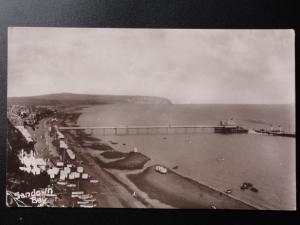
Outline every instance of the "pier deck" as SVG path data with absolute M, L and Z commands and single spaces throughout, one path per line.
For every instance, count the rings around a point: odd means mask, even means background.
M 59 127 L 60 130 L 75 130 L 94 129 L 142 129 L 161 128 L 224 128 L 235 128 L 238 126 L 225 126 L 207 125 L 159 125 L 139 126 L 135 126 L 129 125 L 131 126 L 90 126 L 76 127 L 78 126 L 70 127 Z
M 237 128 L 237 126 L 231 126 L 201 125 L 146 125 L 141 126 L 139 125 L 132 125 L 130 126 L 85 126 L 79 127 L 81 126 L 65 127 L 60 127 L 57 129 L 62 130 L 90 130 L 92 134 L 94 130 L 102 130 L 102 134 L 109 134 L 113 135 L 124 134 L 126 135 L 131 134 L 155 134 L 162 133 L 166 134 L 177 133 L 196 133 L 205 131 L 210 130 L 213 132 L 216 128 L 233 129 Z

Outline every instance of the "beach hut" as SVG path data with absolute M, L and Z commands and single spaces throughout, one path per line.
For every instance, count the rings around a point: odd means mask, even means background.
M 95 184 L 99 182 L 100 181 L 96 179 L 92 179 L 91 181 L 90 179 L 90 183 L 91 183 Z
M 74 172 L 73 172 L 69 174 L 69 177 L 68 175 L 69 180 L 74 180 L 75 178 Z
M 63 167 L 64 165 L 64 163 L 59 161 L 59 162 L 56 163 L 56 166 L 59 167 Z
M 65 150 L 69 147 L 68 146 L 63 140 L 60 140 L 59 143 L 59 148 Z
M 83 171 L 83 167 L 77 167 L 77 171 L 78 173 L 82 173 Z
M 76 172 L 74 172 L 74 178 L 76 179 L 80 178 L 80 173 Z
M 57 129 L 56 135 L 58 140 L 63 140 L 64 139 L 64 135 L 59 131 Z
M 60 173 L 60 180 L 64 181 L 68 175 L 64 170 L 61 170 Z
M 48 169 L 47 172 L 51 179 L 53 179 L 55 177 L 55 173 L 54 173 L 53 169 Z
M 88 174 L 86 173 L 82 173 L 82 179 L 88 179 Z
M 55 175 L 58 175 L 59 171 L 59 168 L 55 167 L 52 168 L 52 169 Z
M 71 160 L 74 160 L 75 159 L 75 155 L 72 150 L 68 149 L 66 150 L 68 155 Z
M 64 170 L 66 174 L 69 174 L 71 171 L 72 170 L 68 167 L 64 167 Z
M 62 140 L 60 140 L 59 143 L 59 149 L 62 154 L 62 155 L 61 157 L 63 162 L 65 159 L 65 153 L 68 148 L 68 145 Z

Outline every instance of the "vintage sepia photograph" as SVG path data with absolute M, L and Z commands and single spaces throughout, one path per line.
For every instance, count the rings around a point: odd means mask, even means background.
M 295 32 L 290 29 L 164 29 L 8 27 L 7 115 L 6 206 L 11 207 L 106 208 L 160 208 L 266 210 L 296 210 L 296 145 L 295 106 Z

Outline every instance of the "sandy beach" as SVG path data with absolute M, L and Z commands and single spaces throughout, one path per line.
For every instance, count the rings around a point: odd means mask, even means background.
M 147 207 L 143 202 L 134 197 L 129 189 L 117 180 L 112 177 L 110 173 L 96 163 L 93 156 L 88 153 L 88 148 L 93 149 L 99 151 L 103 151 L 112 150 L 109 146 L 99 143 L 99 139 L 90 136 L 81 132 L 77 133 L 68 132 L 64 132 L 65 137 L 68 144 L 76 154 L 77 162 L 84 167 L 84 171 L 89 174 L 90 178 L 93 179 L 99 180 L 99 183 L 95 184 L 92 184 L 88 182 L 81 182 L 79 188 L 83 190 L 87 193 L 96 193 L 94 196 L 97 201 L 97 207 L 106 208 L 143 208 Z M 80 113 L 63 113 L 57 116 L 61 124 L 68 125 L 75 122 L 78 117 L 79 117 Z

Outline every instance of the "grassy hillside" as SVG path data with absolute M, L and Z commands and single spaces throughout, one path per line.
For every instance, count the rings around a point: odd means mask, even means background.
M 52 94 L 36 96 L 18 97 L 8 97 L 7 101 L 8 105 L 13 104 L 50 105 L 71 104 L 116 104 L 120 103 L 135 104 L 171 104 L 171 101 L 165 98 L 146 96 L 133 96 L 111 95 L 91 95 L 83 94 L 61 93 L 56 94 Z

